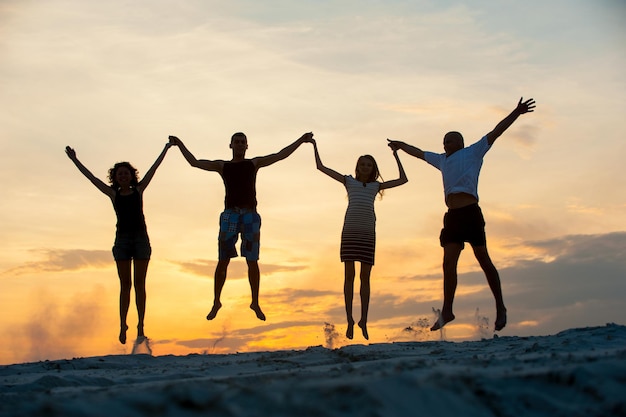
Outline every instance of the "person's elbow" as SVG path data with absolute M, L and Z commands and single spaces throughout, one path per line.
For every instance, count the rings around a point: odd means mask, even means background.
M 501 136 L 502 132 L 498 132 L 494 130 L 490 132 L 486 135 L 487 141 L 490 146 L 495 142 L 497 138 Z
M 410 154 L 413 156 L 417 158 L 425 161 L 426 160 L 424 151 L 418 150 L 417 152 Z

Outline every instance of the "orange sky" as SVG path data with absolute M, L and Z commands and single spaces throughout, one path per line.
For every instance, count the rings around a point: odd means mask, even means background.
M 116 219 L 110 201 L 83 177 L 64 154 L 66 144 L 75 148 L 81 161 L 102 180 L 113 163 L 127 159 L 145 174 L 171 133 L 180 136 L 197 158 L 230 159 L 229 138 L 236 130 L 248 134 L 250 157 L 276 152 L 309 130 L 314 132 L 324 164 L 342 173 L 352 174 L 359 154 L 374 154 L 385 180 L 397 177 L 397 169 L 385 138 L 401 139 L 430 151 L 442 151 L 442 135 L 449 130 L 463 131 L 467 144 L 479 139 L 513 108 L 520 96 L 537 99 L 537 111 L 518 120 L 486 156 L 479 188 L 491 255 L 500 270 L 510 318 L 503 335 L 545 334 L 566 328 L 620 321 L 614 312 L 623 310 L 626 189 L 621 181 L 625 138 L 624 6 L 613 2 L 538 2 L 501 6 L 428 1 L 352 4 L 331 1 L 320 7 L 250 2 L 105 2 L 54 0 L 43 3 L 11 1 L 0 4 L 1 151 L 4 158 L 0 175 L 6 191 L 0 206 L 0 228 L 4 237 L 0 254 L 0 329 L 6 341 L 0 349 L 0 363 L 131 352 L 133 344 L 118 344 L 118 283 L 111 251 Z M 218 317 L 210 323 L 204 319 L 211 307 L 219 214 L 224 204 L 220 175 L 191 168 L 175 148 L 170 150 L 143 197 L 153 253 L 149 271 L 146 328 L 154 355 L 262 350 L 365 342 L 358 334 L 352 342 L 344 338 L 343 266 L 339 260 L 339 237 L 347 200 L 343 186 L 315 170 L 312 148 L 306 143 L 289 158 L 259 172 L 257 190 L 262 219 L 261 304 L 269 320 L 260 323 L 249 308 L 250 294 L 242 259 L 232 261 Z M 440 173 L 421 161 L 400 153 L 410 181 L 377 200 L 377 259 L 373 271 L 369 330 L 371 343 L 439 338 L 443 335 L 422 330 L 441 303 L 441 249 L 437 243 L 444 207 Z M 492 336 L 482 328 L 483 319 L 494 320 L 494 304 L 483 277 L 468 250 L 461 257 L 455 322 L 445 328 L 449 341 Z M 132 330 L 137 317 L 132 305 L 128 319 Z

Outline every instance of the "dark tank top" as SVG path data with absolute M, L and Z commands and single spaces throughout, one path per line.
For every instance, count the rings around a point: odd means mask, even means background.
M 255 184 L 256 180 L 256 174 L 257 170 L 251 160 L 246 160 L 238 162 L 225 162 L 222 171 L 222 176 L 225 187 L 225 208 L 239 208 L 256 209 L 257 204 Z
M 115 200 L 113 205 L 117 216 L 117 234 L 147 234 L 147 230 L 143 210 L 143 204 L 141 195 L 134 187 L 131 194 L 127 195 L 121 195 L 119 191 L 116 191 Z

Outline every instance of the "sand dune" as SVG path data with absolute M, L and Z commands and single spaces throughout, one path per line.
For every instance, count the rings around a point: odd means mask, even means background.
M 552 336 L 528 337 L 498 337 L 487 340 L 457 343 L 451 342 L 411 342 L 348 346 L 332 350 L 317 346 L 309 349 L 222 355 L 152 356 L 147 354 L 106 356 L 0 366 L 0 416 L 272 416 L 482 416 L 604 416 L 626 416 L 626 326 L 608 324 L 602 327 L 571 329 Z

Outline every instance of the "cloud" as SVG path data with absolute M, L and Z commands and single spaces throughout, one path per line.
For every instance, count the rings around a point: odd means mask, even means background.
M 504 334 L 509 331 L 525 335 L 554 333 L 573 326 L 600 325 L 609 322 L 620 322 L 615 311 L 623 311 L 626 307 L 623 296 L 626 292 L 626 232 L 615 232 L 605 234 L 583 235 L 569 235 L 550 239 L 518 242 L 519 251 L 543 254 L 532 259 L 515 260 L 505 267 L 499 268 L 505 301 L 509 314 L 509 324 Z M 389 328 L 390 340 L 402 340 L 425 336 L 421 330 L 425 321 L 432 321 L 431 312 L 433 308 L 439 308 L 442 302 L 441 288 L 435 293 L 427 284 L 433 282 L 434 275 L 415 275 L 402 280 L 414 282 L 414 291 L 399 293 L 389 290 L 373 291 L 370 302 L 370 322 L 372 327 L 381 326 Z M 470 271 L 459 268 L 459 280 L 454 307 L 457 318 L 452 326 L 468 326 L 475 330 L 473 336 L 485 337 L 485 327 L 495 319 L 494 300 L 481 269 Z M 343 306 L 338 304 L 328 313 L 332 317 L 341 317 Z M 438 280 L 440 288 L 443 279 L 439 274 Z M 464 256 L 472 256 L 467 249 Z M 456 333 L 449 329 L 448 335 Z
M 568 264 L 577 264 L 586 263 L 591 261 L 596 262 L 600 261 L 610 263 L 614 263 L 623 265 L 626 258 L 626 232 L 614 232 L 606 234 L 580 235 L 569 235 L 557 238 L 539 241 L 534 241 L 528 242 L 528 246 L 534 246 L 543 250 L 554 257 L 560 262 Z
M 605 234 L 585 235 L 571 235 L 545 240 L 527 242 L 523 245 L 543 251 L 546 255 L 544 259 L 522 260 L 509 267 L 499 270 L 511 323 L 517 323 L 534 333 L 547 333 L 563 330 L 562 326 L 602 324 L 618 320 L 615 311 L 623 311 L 626 306 L 622 295 L 626 293 L 626 231 Z M 468 315 L 479 306 L 489 315 L 494 315 L 493 298 L 488 288 L 482 271 L 464 273 L 460 271 L 458 292 L 472 285 L 484 285 L 484 290 L 460 296 L 455 299 L 455 309 L 464 311 L 463 315 Z M 527 326 L 528 322 L 535 322 L 536 326 Z
M 337 291 L 324 290 L 289 288 L 285 288 L 280 290 L 272 292 L 273 293 L 264 294 L 264 298 L 271 298 L 271 303 L 286 303 L 293 302 L 293 300 L 306 300 L 313 299 L 313 302 L 318 302 L 314 299 L 317 299 L 329 296 L 336 296 Z
M 509 323 L 502 334 L 519 336 L 556 333 L 567 328 L 597 325 L 621 320 L 615 315 L 626 308 L 624 300 L 626 267 L 624 252 L 626 248 L 626 231 L 593 235 L 569 235 L 550 239 L 520 242 L 520 251 L 529 249 L 546 254 L 542 258 L 521 260 L 499 269 L 509 316 Z M 386 281 L 389 285 L 379 287 L 382 291 L 374 291 L 371 296 L 369 322 L 370 334 L 382 334 L 385 341 L 422 341 L 439 339 L 460 340 L 492 337 L 495 314 L 494 302 L 482 271 L 468 271 L 461 268 L 459 272 L 459 283 L 455 305 L 456 320 L 446 327 L 446 334 L 429 331 L 434 319 L 433 309 L 441 308 L 441 276 L 417 275 L 402 278 L 403 283 L 413 282 L 412 290 L 393 292 L 394 281 Z M 288 320 L 255 324 L 241 328 L 228 325 L 202 338 L 169 341 L 200 352 L 223 353 L 256 350 L 260 346 L 269 346 L 278 339 L 290 340 L 281 348 L 299 348 L 288 335 L 319 332 L 320 343 L 332 343 L 335 347 L 345 343 L 342 334 L 345 324 L 345 313 L 341 288 L 330 290 L 280 288 L 263 294 L 264 303 L 278 306 L 289 305 L 293 308 Z M 358 314 L 358 297 L 355 293 L 355 310 Z M 431 287 L 437 281 L 437 292 Z
M 204 277 L 213 277 L 217 265 L 217 261 L 211 260 L 196 259 L 191 261 L 171 261 L 176 264 L 185 272 Z M 308 268 L 308 266 L 302 265 L 288 266 L 290 265 L 263 264 L 259 266 L 262 275 L 270 275 L 275 273 L 300 271 Z M 234 279 L 247 279 L 247 264 L 242 260 L 229 263 L 228 271 L 228 277 Z
M 535 125 L 530 125 L 520 124 L 511 135 L 511 139 L 521 146 L 523 148 L 527 150 L 533 150 L 537 141 L 537 138 L 540 137 L 540 128 Z
M 28 251 L 43 258 L 42 260 L 29 262 L 5 271 L 2 274 L 7 274 L 22 275 L 27 273 L 68 271 L 92 268 L 102 268 L 110 266 L 113 262 L 113 258 L 111 252 L 102 250 L 62 249 L 35 249 Z
M 295 320 L 293 321 L 285 321 L 260 325 L 247 328 L 237 329 L 231 329 L 224 327 L 219 331 L 215 332 L 212 337 L 175 341 L 176 344 L 190 348 L 199 349 L 203 352 L 215 353 L 220 352 L 232 352 L 244 350 L 249 350 L 249 346 L 255 342 L 266 340 L 266 334 L 275 331 L 286 330 L 293 331 L 294 328 L 312 328 L 316 327 L 323 328 L 325 323 L 321 320 L 317 321 L 305 320 L 299 321 Z

